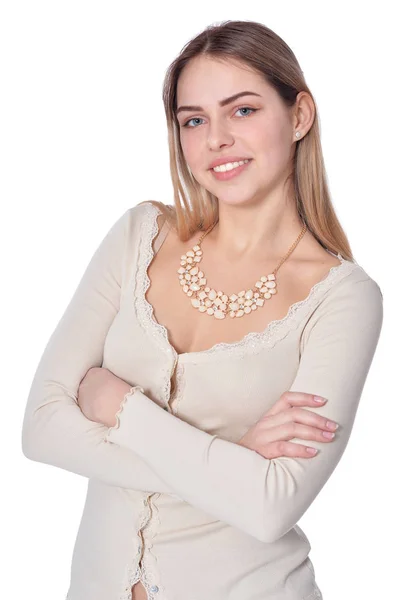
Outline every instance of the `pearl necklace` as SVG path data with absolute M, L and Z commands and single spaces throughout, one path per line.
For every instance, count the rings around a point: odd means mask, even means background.
M 254 287 L 228 296 L 222 291 L 217 291 L 206 286 L 207 281 L 203 273 L 198 266 L 202 258 L 201 242 L 217 223 L 214 223 L 200 238 L 196 245 L 194 246 L 181 257 L 180 267 L 177 272 L 179 277 L 180 284 L 184 293 L 191 298 L 191 304 L 201 312 L 213 316 L 217 319 L 224 319 L 227 314 L 232 318 L 241 317 L 263 306 L 265 301 L 273 297 L 277 293 L 276 272 L 293 251 L 305 233 L 307 228 L 305 223 L 297 239 L 275 269 L 269 275 L 263 275 L 255 282 Z

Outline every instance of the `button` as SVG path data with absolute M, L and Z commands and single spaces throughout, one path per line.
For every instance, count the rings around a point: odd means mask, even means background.
M 151 585 L 150 591 L 155 593 L 159 591 L 159 590 L 158 586 L 154 585 L 152 587 Z

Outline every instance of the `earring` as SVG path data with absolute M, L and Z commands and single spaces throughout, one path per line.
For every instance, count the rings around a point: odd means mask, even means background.
M 295 135 L 296 135 L 297 139 L 298 138 L 302 135 L 301 134 L 298 130 Z

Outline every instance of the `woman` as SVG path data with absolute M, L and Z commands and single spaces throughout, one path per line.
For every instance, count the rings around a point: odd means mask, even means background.
M 384 310 L 379 285 L 353 260 L 349 244 L 334 211 L 326 184 L 315 103 L 296 59 L 284 41 L 262 24 L 246 21 L 229 21 L 209 28 L 190 41 L 169 68 L 164 85 L 164 101 L 169 131 L 171 170 L 175 193 L 173 206 L 147 201 L 127 210 L 111 228 L 94 255 L 66 311 L 48 342 L 32 383 L 23 425 L 23 451 L 27 457 L 89 477 L 87 499 L 73 555 L 69 600 L 312 600 L 322 597 L 309 556 L 310 542 L 297 524 L 333 472 L 347 444 L 362 391 L 380 335 Z

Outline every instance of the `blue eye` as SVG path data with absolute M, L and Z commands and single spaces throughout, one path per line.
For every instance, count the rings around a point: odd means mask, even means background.
M 192 121 L 198 121 L 202 119 L 199 118 L 193 118 L 187 121 L 187 122 L 183 124 L 183 127 L 189 127 L 188 123 L 189 124 Z
M 244 107 L 237 109 L 237 111 L 240 110 L 247 110 L 254 111 L 258 109 L 252 109 L 248 107 Z M 248 116 L 248 114 L 247 114 L 243 116 Z
M 238 108 L 236 112 L 244 110 L 251 111 L 251 113 L 249 113 L 242 115 L 242 116 L 246 117 L 251 115 L 252 113 L 257 111 L 259 109 L 255 109 L 245 106 L 243 107 Z M 192 121 L 199 121 L 203 120 L 203 119 L 195 117 L 190 119 L 182 125 L 183 127 L 190 128 L 196 128 L 196 126 L 191 127 L 189 124 Z

